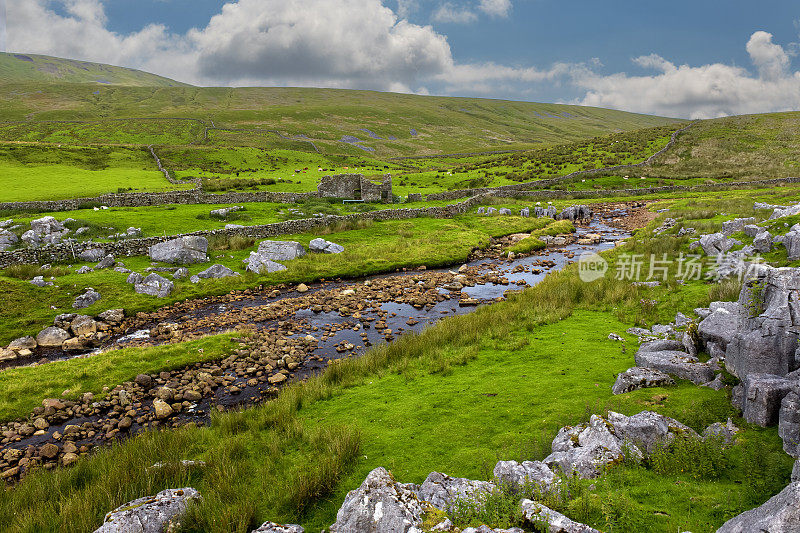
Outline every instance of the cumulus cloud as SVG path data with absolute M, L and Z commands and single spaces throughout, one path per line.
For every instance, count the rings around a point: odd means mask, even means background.
M 512 3 L 511 0 L 480 0 L 478 7 L 478 9 L 491 16 L 500 17 L 507 17 L 512 7 Z
M 446 23 L 453 23 L 464 24 L 474 22 L 476 21 L 478 17 L 474 12 L 467 8 L 457 6 L 451 2 L 444 2 L 432 15 L 432 20 L 435 22 Z
M 586 91 L 585 96 L 575 101 L 580 104 L 680 117 L 709 118 L 727 115 L 793 110 L 800 110 L 800 72 L 791 72 L 789 57 L 781 46 L 772 42 L 772 35 L 759 30 L 752 35 L 746 46 L 757 75 L 752 74 L 744 68 L 717 63 L 699 66 L 677 65 L 655 54 L 634 58 L 634 63 L 641 67 L 657 70 L 659 74 L 648 76 L 630 76 L 624 73 L 601 76 L 590 69 L 571 73 L 572 83 Z

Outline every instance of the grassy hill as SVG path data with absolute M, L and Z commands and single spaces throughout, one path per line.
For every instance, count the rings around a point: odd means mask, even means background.
M 187 85 L 180 82 L 138 70 L 128 68 L 41 55 L 9 53 L 0 53 L 0 83 L 18 82 L 57 83 L 82 83 L 110 85 L 166 87 L 183 86 Z

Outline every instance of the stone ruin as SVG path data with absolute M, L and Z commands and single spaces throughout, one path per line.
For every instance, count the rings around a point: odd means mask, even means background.
M 362 200 L 366 202 L 375 202 L 392 203 L 392 175 L 386 174 L 379 183 L 366 178 L 361 174 L 341 174 L 330 176 L 324 176 L 318 186 L 318 195 L 323 198 L 337 198 L 357 200 Z

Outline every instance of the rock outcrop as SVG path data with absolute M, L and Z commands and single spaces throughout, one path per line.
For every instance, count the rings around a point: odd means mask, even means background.
M 93 533 L 161 533 L 167 530 L 173 522 L 185 513 L 190 503 L 201 499 L 199 492 L 192 488 L 183 488 L 181 489 L 167 489 L 154 496 L 141 498 L 124 504 L 106 515 L 103 525 Z
M 478 501 L 494 490 L 495 486 L 491 482 L 471 480 L 464 478 L 456 478 L 437 472 L 431 472 L 423 483 L 417 493 L 420 499 L 441 510 L 449 510 L 457 500 L 468 500 Z
M 305 255 L 306 251 L 300 243 L 293 241 L 277 241 L 267 240 L 260 243 L 257 252 L 262 258 L 273 261 L 284 261 L 296 259 Z
M 718 529 L 716 533 L 753 533 L 760 532 L 779 533 L 800 531 L 800 482 L 793 482 L 778 494 L 759 507 L 745 512 L 731 519 Z
M 151 261 L 163 262 L 173 264 L 185 264 L 200 263 L 208 261 L 207 252 L 208 246 L 208 242 L 206 238 L 198 236 L 184 236 L 179 238 L 156 244 L 150 247 L 149 252 Z
M 313 252 L 319 253 L 336 254 L 344 252 L 344 247 L 340 245 L 326 240 L 321 238 L 316 238 L 311 240 L 309 244 L 309 250 Z
M 172 291 L 175 283 L 155 273 L 151 273 L 139 282 L 136 283 L 134 287 L 136 292 L 141 294 L 145 294 L 162 298 L 168 296 Z

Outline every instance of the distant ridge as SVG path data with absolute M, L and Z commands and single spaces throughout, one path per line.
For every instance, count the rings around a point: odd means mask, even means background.
M 74 83 L 106 85 L 150 87 L 188 87 L 189 85 L 171 79 L 134 69 L 103 64 L 33 54 L 15 53 L 0 53 L 0 83 L 38 82 L 53 83 Z

